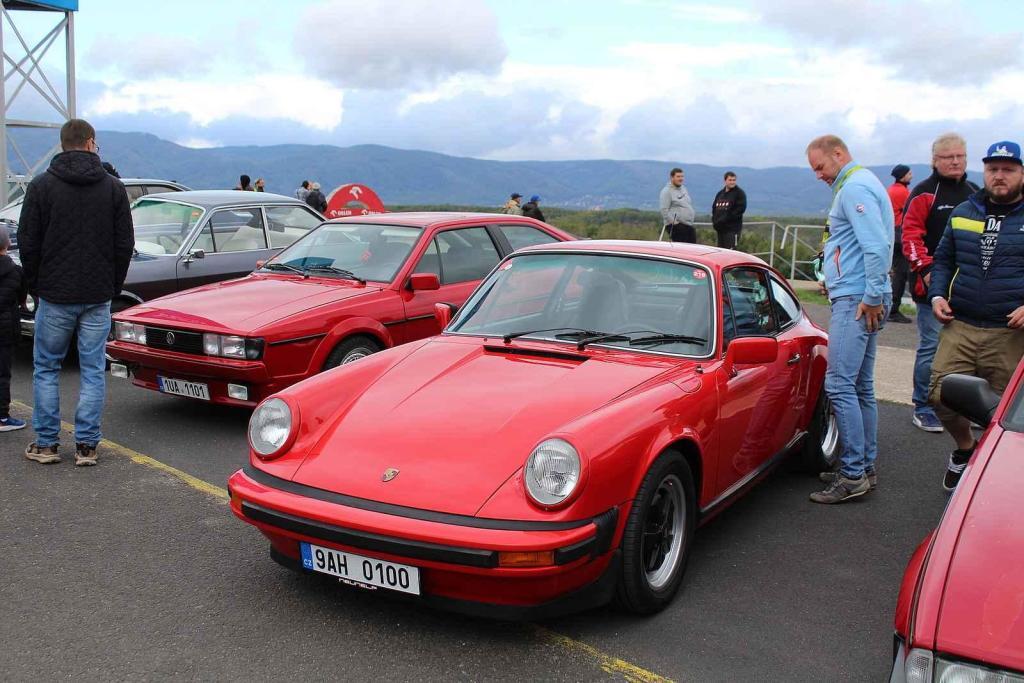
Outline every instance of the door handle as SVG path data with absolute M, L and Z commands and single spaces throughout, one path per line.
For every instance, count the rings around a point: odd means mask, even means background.
M 787 360 L 786 365 L 793 365 L 798 364 L 802 357 L 800 353 L 796 353 Z

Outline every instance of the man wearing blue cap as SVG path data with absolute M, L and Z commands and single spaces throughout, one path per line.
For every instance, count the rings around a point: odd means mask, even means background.
M 944 326 L 940 333 L 938 349 L 932 364 L 929 398 L 944 426 L 956 442 L 956 448 L 950 456 L 942 485 L 948 491 L 954 490 L 976 447 L 969 420 L 940 405 L 940 389 L 943 378 L 952 372 L 982 377 L 998 392 L 1002 392 L 1024 354 L 1024 167 L 1019 143 L 1004 140 L 990 146 L 984 160 L 984 188 L 953 209 L 935 253 L 929 294 L 935 318 Z
M 545 221 L 544 216 L 539 207 L 540 196 L 535 194 L 531 197 L 529 201 L 523 205 L 522 210 L 523 215 L 541 221 Z

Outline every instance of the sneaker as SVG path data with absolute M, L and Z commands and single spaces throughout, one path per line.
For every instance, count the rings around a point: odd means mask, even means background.
M 831 484 L 841 475 L 836 471 L 827 471 L 819 473 L 819 480 L 824 483 Z M 873 470 L 866 470 L 865 473 L 870 487 L 870 491 L 874 491 L 877 486 L 877 473 Z
M 943 425 L 933 411 L 929 410 L 915 410 L 912 420 L 913 424 L 920 429 L 929 432 L 936 433 L 940 433 L 944 431 Z
M 888 317 L 888 321 L 895 323 L 909 323 L 913 322 L 911 318 L 903 314 L 897 309 L 893 309 Z
M 26 458 L 42 464 L 50 464 L 60 462 L 61 459 L 58 453 L 58 445 L 54 444 L 49 446 L 40 446 L 34 442 L 26 448 L 25 455 Z
M 943 481 L 943 487 L 945 491 L 950 492 L 954 491 L 974 451 L 973 447 L 971 450 L 966 452 L 959 449 L 954 450 L 950 455 Z
M 871 490 L 868 478 L 863 475 L 858 479 L 851 479 L 840 475 L 823 491 L 812 493 L 809 498 L 813 502 L 824 504 L 834 504 L 866 494 Z
M 8 417 L 0 419 L 0 432 L 14 431 L 15 430 L 23 429 L 26 425 L 24 421 L 8 416 Z
M 97 464 L 97 460 L 96 447 L 80 443 L 76 443 L 75 464 L 77 466 L 93 466 Z

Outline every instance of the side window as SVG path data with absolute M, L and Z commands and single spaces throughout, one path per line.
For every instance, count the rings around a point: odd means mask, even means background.
M 782 284 L 773 277 L 770 280 L 773 302 L 773 308 L 775 316 L 780 328 L 786 326 L 800 318 L 801 312 L 799 304 Z
M 178 191 L 178 188 L 170 186 L 162 185 L 150 185 L 145 188 L 146 190 L 145 194 L 151 194 L 158 193 L 171 192 Z
M 437 240 L 431 240 L 430 244 L 422 256 L 413 272 L 416 273 L 432 273 L 441 277 L 440 261 L 438 251 Z
M 498 252 L 486 229 L 482 227 L 474 227 L 445 231 L 438 234 L 436 239 L 443 275 L 443 284 L 448 284 L 481 279 L 496 265 L 499 259 Z
M 300 206 L 272 206 L 265 208 L 271 248 L 282 248 L 291 244 L 314 228 L 321 224 L 322 220 L 310 211 Z
M 127 186 L 125 187 L 129 200 L 129 202 L 133 202 L 140 197 L 146 194 L 145 187 L 137 185 Z
M 201 248 L 209 252 L 221 253 L 267 249 L 266 237 L 263 228 L 262 214 L 258 207 L 219 210 L 215 212 L 193 246 L 193 249 Z
M 736 268 L 725 272 L 724 281 L 731 307 L 731 312 L 734 322 L 736 336 L 760 336 L 773 334 L 777 331 L 778 326 L 772 306 L 767 277 L 763 271 L 751 268 Z M 727 318 L 726 323 L 727 329 L 729 322 Z
M 499 228 L 509 242 L 513 250 L 517 250 L 528 246 L 558 242 L 556 238 L 541 230 L 532 226 L 520 225 L 500 225 Z

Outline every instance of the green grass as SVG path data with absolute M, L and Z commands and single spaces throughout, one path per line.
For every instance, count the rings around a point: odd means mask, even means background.
M 796 293 L 801 302 L 808 304 L 812 304 L 828 306 L 829 302 L 827 298 L 815 290 L 797 289 Z M 916 316 L 916 307 L 909 305 L 901 305 L 900 312 L 905 315 L 913 317 Z

